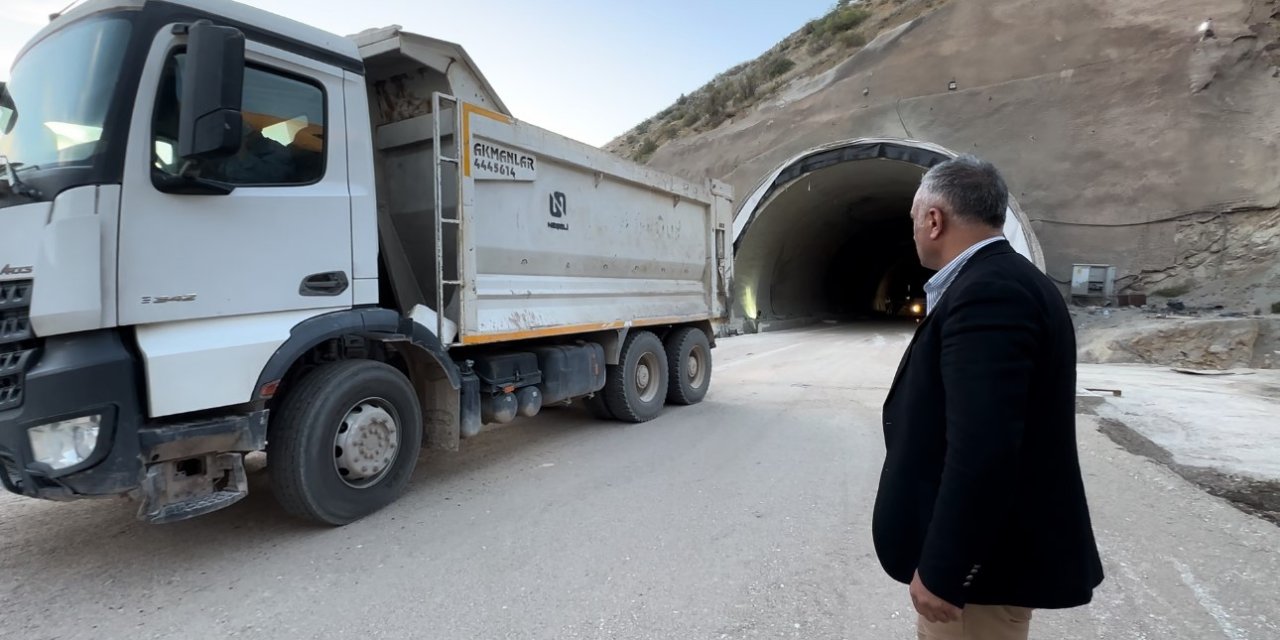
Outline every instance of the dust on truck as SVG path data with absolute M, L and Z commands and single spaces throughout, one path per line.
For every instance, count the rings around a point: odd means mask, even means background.
M 729 309 L 731 195 L 721 182 L 692 183 L 633 164 L 515 119 L 459 46 L 390 28 L 344 38 L 226 0 L 93 0 L 52 21 L 18 56 L 0 100 L 0 479 L 10 492 L 53 500 L 131 494 L 146 522 L 176 521 L 229 506 L 247 494 L 244 455 L 264 450 L 273 491 L 286 511 L 325 523 L 346 524 L 388 504 L 405 488 L 423 447 L 450 450 L 485 428 L 578 400 L 600 418 L 643 423 L 671 404 L 696 404 L 709 390 L 714 334 Z

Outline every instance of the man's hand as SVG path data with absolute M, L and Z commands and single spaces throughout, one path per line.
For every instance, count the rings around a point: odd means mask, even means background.
M 916 611 L 930 623 L 951 623 L 959 620 L 962 610 L 955 606 L 931 593 L 923 584 L 917 570 L 914 576 L 909 588 L 911 598 Z

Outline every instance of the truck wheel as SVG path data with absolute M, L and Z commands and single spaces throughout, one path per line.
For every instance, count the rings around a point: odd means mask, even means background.
M 703 400 L 709 388 L 712 370 L 710 343 L 706 335 L 702 330 L 692 327 L 687 327 L 674 330 L 666 339 L 666 353 L 670 368 L 670 377 L 667 401 L 679 405 L 693 405 Z
M 636 423 L 645 422 L 657 416 L 665 404 L 669 376 L 667 357 L 662 343 L 655 334 L 647 331 L 638 331 L 629 335 L 622 348 L 618 366 L 609 366 L 604 394 L 607 407 L 618 420 Z
M 288 393 L 281 406 L 272 416 L 268 433 L 268 469 L 273 490 L 280 504 L 291 514 L 332 525 L 348 524 L 392 502 L 404 490 L 414 469 L 422 443 L 421 410 L 412 384 L 399 370 L 377 361 L 353 360 L 323 365 L 305 375 Z

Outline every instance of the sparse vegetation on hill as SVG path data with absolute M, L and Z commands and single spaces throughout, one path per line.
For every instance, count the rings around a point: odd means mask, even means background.
M 680 96 L 676 102 L 607 145 L 605 149 L 640 162 L 646 162 L 658 148 L 671 140 L 717 128 L 777 93 L 779 89 L 797 78 L 822 72 L 846 58 L 867 44 L 880 30 L 897 25 L 947 0 L 839 0 L 827 13 L 811 21 L 754 60 L 740 64 L 720 74 L 693 93 Z

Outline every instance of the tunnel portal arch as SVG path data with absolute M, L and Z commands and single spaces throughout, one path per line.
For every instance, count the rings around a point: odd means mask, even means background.
M 925 170 L 958 154 L 932 143 L 894 138 L 859 138 L 822 145 L 795 156 L 770 173 L 747 196 L 735 217 L 734 228 L 734 323 L 749 331 L 786 326 L 792 322 L 910 315 L 923 297 L 922 285 L 930 274 L 916 262 L 908 213 L 914 193 Z M 1004 232 L 1015 249 L 1044 270 L 1043 252 L 1026 216 L 1011 195 Z

